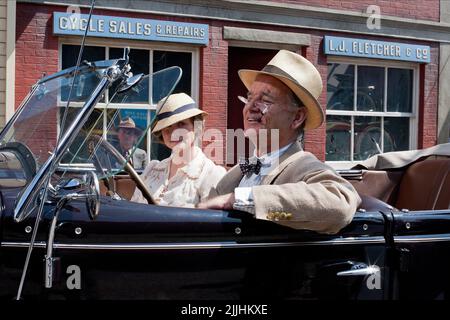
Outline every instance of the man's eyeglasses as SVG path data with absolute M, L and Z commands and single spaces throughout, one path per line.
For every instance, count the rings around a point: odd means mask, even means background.
M 273 103 L 266 102 L 260 101 L 256 101 L 252 103 L 260 110 L 260 111 L 263 115 L 266 114 L 269 109 L 273 104 Z M 249 104 L 248 99 L 242 96 L 238 96 L 238 99 L 245 104 Z

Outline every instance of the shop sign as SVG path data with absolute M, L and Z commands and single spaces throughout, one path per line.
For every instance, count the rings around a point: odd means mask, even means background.
M 324 36 L 324 48 L 325 54 L 332 55 L 383 59 L 407 61 L 426 63 L 430 63 L 430 48 L 429 46 L 392 42 L 378 41 L 367 39 L 359 39 L 339 37 L 329 36 Z
M 56 35 L 84 35 L 86 28 L 88 28 L 88 36 L 113 38 L 171 42 L 186 43 L 208 45 L 209 33 L 209 26 L 205 24 L 182 23 L 180 22 L 130 18 L 93 15 L 88 26 L 88 15 L 84 14 L 74 14 L 62 12 L 54 12 L 53 27 L 53 33 Z

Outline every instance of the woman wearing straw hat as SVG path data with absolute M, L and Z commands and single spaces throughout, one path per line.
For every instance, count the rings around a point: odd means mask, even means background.
M 152 160 L 142 174 L 142 178 L 149 187 L 150 191 L 158 204 L 163 205 L 189 207 L 193 207 L 198 203 L 206 199 L 210 191 L 226 173 L 225 168 L 214 164 L 196 145 L 202 134 L 203 120 L 207 113 L 199 109 L 193 99 L 185 93 L 178 93 L 162 99 L 159 104 L 163 104 L 157 116 L 152 132 L 159 140 L 172 150 L 171 156 L 161 161 Z M 136 189 L 131 201 L 147 203 L 140 191 Z

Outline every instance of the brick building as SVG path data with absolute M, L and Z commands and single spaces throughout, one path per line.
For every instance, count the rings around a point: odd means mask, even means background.
M 94 35 L 87 39 L 86 59 L 99 60 L 120 56 L 124 46 L 130 46 L 133 64 L 140 72 L 149 73 L 171 65 L 181 65 L 184 73 L 177 90 L 191 94 L 210 115 L 206 122 L 206 128 L 218 129 L 222 132 L 242 127 L 241 103 L 236 97 L 246 93 L 237 76 L 237 70 L 244 68 L 262 68 L 279 49 L 288 49 L 300 53 L 316 65 L 323 78 L 323 91 L 320 101 L 327 116 L 326 124 L 305 134 L 305 149 L 336 166 L 362 160 L 378 152 L 428 147 L 449 140 L 450 116 L 450 67 L 447 63 L 450 56 L 450 3 L 443 0 L 400 0 L 396 1 L 374 0 L 368 1 L 308 0 L 248 1 L 239 0 L 183 1 L 168 0 L 152 1 L 98 0 L 94 13 L 98 19 L 125 26 L 121 36 L 105 32 L 102 22 L 91 27 Z M 16 35 L 15 44 L 7 59 L 15 59 L 15 71 L 5 81 L 13 88 L 15 105 L 7 105 L 0 113 L 8 115 L 18 106 L 33 84 L 44 74 L 49 74 L 73 65 L 81 39 L 80 32 L 64 32 L 64 20 L 54 18 L 56 12 L 67 18 L 77 8 L 68 5 L 79 6 L 81 15 L 89 12 L 89 1 L 63 0 L 54 1 L 28 0 L 16 2 L 15 26 L 10 27 Z M 207 30 L 203 44 L 193 38 L 202 38 L 200 33 L 172 35 L 170 39 L 148 39 L 135 37 L 139 30 L 144 37 L 146 21 L 163 21 L 174 26 L 174 33 L 180 25 Z M 128 112 L 148 120 L 155 106 L 149 103 Z M 151 146 L 149 137 L 146 148 Z

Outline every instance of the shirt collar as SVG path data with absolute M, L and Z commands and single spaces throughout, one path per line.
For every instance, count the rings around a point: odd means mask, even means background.
M 260 159 L 262 161 L 268 161 L 272 162 L 275 159 L 282 156 L 286 150 L 294 143 L 292 142 L 285 146 L 280 149 L 274 151 L 270 153 L 262 155 L 261 157 L 257 157 L 256 153 L 256 149 L 254 150 L 254 154 L 253 156 Z
M 261 162 L 262 164 L 261 171 L 260 175 L 267 175 L 272 168 L 273 165 L 275 161 L 281 157 L 293 143 L 293 142 L 279 149 L 267 154 L 265 154 L 260 157 L 259 158 Z M 258 158 L 256 155 L 256 149 L 254 152 L 254 157 Z
M 200 175 L 203 169 L 204 161 L 206 157 L 200 148 L 194 145 L 194 151 L 196 154 L 194 158 L 186 165 L 178 169 L 190 178 L 197 179 Z M 154 170 L 163 171 L 167 171 L 171 161 L 173 154 L 171 156 L 161 161 L 155 165 Z
M 197 179 L 200 175 L 203 169 L 204 162 L 205 156 L 200 148 L 196 146 L 194 146 L 194 151 L 196 154 L 194 158 L 186 165 L 179 169 L 182 171 L 190 178 L 193 179 Z

